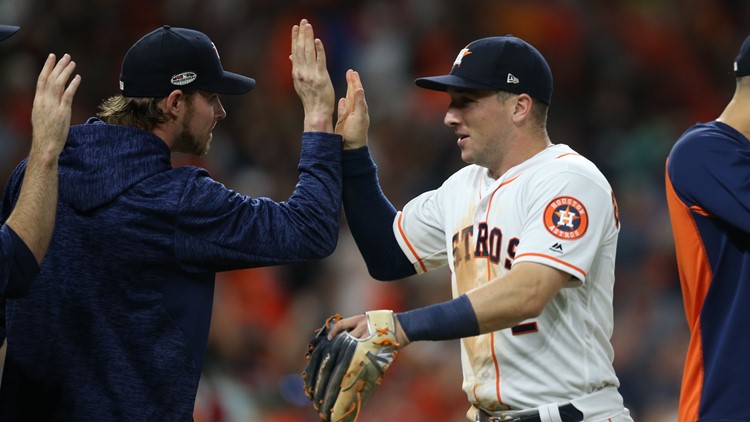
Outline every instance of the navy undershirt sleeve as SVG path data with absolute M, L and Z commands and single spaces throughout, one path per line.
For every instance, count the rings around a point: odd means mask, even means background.
M 12 263 L 8 277 L 7 284 L 1 293 L 3 297 L 10 298 L 18 298 L 26 295 L 30 289 L 33 280 L 39 272 L 39 266 L 33 254 L 20 237 L 7 225 L 3 225 L 2 230 L 7 231 L 8 236 L 3 238 L 11 240 L 13 253 L 11 259 Z
M 343 151 L 343 203 L 347 222 L 357 245 L 366 263 L 369 272 L 372 277 L 379 280 L 395 280 L 416 274 L 416 270 L 401 249 L 393 232 L 392 225 L 397 212 L 381 190 L 377 176 L 377 168 L 370 155 L 368 146 L 359 149 Z
M 417 341 L 428 340 L 433 341 L 457 339 L 475 336 L 480 334 L 478 319 L 467 295 L 464 294 L 452 300 L 405 312 L 396 314 L 404 333 L 410 341 Z

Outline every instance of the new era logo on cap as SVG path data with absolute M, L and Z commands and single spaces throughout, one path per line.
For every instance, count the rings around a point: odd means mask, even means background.
M 548 64 L 538 50 L 521 39 L 508 35 L 478 39 L 472 42 L 460 51 L 448 75 L 419 78 L 414 82 L 420 87 L 433 90 L 446 91 L 447 87 L 477 90 L 502 90 L 519 94 L 524 93 L 547 104 L 551 102 L 552 88 L 552 75 Z

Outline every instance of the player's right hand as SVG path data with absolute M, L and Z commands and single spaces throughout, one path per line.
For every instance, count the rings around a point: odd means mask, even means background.
M 299 25 L 293 25 L 292 32 L 291 55 L 293 80 L 295 89 L 303 104 L 305 114 L 304 121 L 304 128 L 306 132 L 312 131 L 333 132 L 333 125 L 332 120 L 335 97 L 333 86 L 327 70 L 325 51 L 321 40 L 315 38 L 312 26 L 306 19 L 302 19 Z
M 336 133 L 342 135 L 344 144 L 343 149 L 356 149 L 366 146 L 368 142 L 368 138 L 367 134 L 370 122 L 368 108 L 365 97 L 365 93 L 358 72 L 350 69 L 346 72 L 347 88 L 346 97 L 339 100 L 338 105 L 338 117 L 335 128 Z
M 337 320 L 334 325 L 330 328 L 327 334 L 328 340 L 332 340 L 339 334 L 343 332 L 347 332 L 355 338 L 361 339 L 369 335 L 370 333 L 368 322 L 366 314 L 361 314 Z M 411 342 L 404 332 L 397 315 L 395 313 L 393 316 L 395 324 L 395 336 L 400 348 L 407 347 Z
M 38 78 L 31 116 L 33 132 L 30 158 L 41 156 L 47 159 L 56 161 L 63 149 L 67 138 L 71 118 L 72 100 L 82 79 L 78 74 L 68 83 L 76 65 L 67 53 L 57 62 L 54 54 L 50 54 L 47 59 Z

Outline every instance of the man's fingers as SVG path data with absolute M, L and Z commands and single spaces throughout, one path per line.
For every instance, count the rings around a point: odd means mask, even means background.
M 70 55 L 66 53 L 56 64 L 48 77 L 48 81 L 53 81 L 58 80 L 60 75 L 70 63 L 71 59 Z
M 298 31 L 297 36 L 294 41 L 296 45 L 295 44 L 294 57 L 295 61 L 299 62 L 305 59 L 306 54 L 305 41 L 305 37 L 307 32 L 307 28 L 308 24 L 306 19 L 303 19 L 300 23 Z
M 349 334 L 356 338 L 366 337 L 369 333 L 366 317 L 364 315 L 360 315 L 340 320 L 332 328 L 328 335 L 329 340 L 332 339 L 341 332 L 349 332 Z
M 315 50 L 316 54 L 318 70 L 323 72 L 327 71 L 326 59 L 325 50 L 323 44 L 321 40 L 316 38 L 314 41 Z
M 75 75 L 75 76 L 68 86 L 63 94 L 62 100 L 62 104 L 67 107 L 71 106 L 75 93 L 76 93 L 81 81 L 81 75 Z
M 316 53 L 314 45 L 315 44 L 314 37 L 314 32 L 311 24 L 305 23 L 304 27 L 302 27 L 302 40 L 304 47 L 304 56 L 307 63 L 314 63 L 316 59 L 315 55 Z
M 291 51 L 290 58 L 294 57 L 296 51 L 297 41 L 299 34 L 299 29 L 300 29 L 298 25 L 294 25 L 292 28 L 291 37 Z
M 304 44 L 302 35 L 301 35 L 304 31 L 304 27 L 307 23 L 307 19 L 302 19 L 298 25 L 294 25 L 292 29 L 291 49 L 291 53 L 290 57 L 294 63 L 298 63 L 302 58 L 304 54 Z
M 329 340 L 333 339 L 337 334 L 344 331 L 347 331 L 352 328 L 350 327 L 351 321 L 350 319 L 344 319 L 339 321 L 335 324 L 331 330 L 328 335 Z
M 365 95 L 364 89 L 360 87 L 360 88 L 356 89 L 354 93 L 354 97 L 353 100 L 356 105 L 357 103 L 357 107 L 361 107 L 364 113 L 367 113 L 368 110 Z
M 341 118 L 346 115 L 347 111 L 346 100 L 345 98 L 340 98 L 338 102 L 338 117 L 339 115 L 338 121 L 344 120 Z
M 38 77 L 37 84 L 37 92 L 43 90 L 46 85 L 47 80 L 55 65 L 56 58 L 54 54 L 50 53 L 48 56 Z
M 346 94 L 346 98 L 349 99 L 351 98 L 352 90 L 352 77 L 351 75 L 353 71 L 352 69 L 348 69 L 346 73 L 347 90 Z
M 363 87 L 359 73 L 357 71 L 353 71 L 353 77 L 355 80 L 355 87 L 358 89 L 362 89 L 363 91 Z
M 60 86 L 64 87 L 67 82 L 68 82 L 76 67 L 76 63 L 71 60 L 61 71 L 57 78 L 55 82 Z
M 347 98 L 354 108 L 361 105 L 365 107 L 364 110 L 366 110 L 366 103 L 364 93 L 364 89 L 362 85 L 360 77 L 357 71 L 350 69 L 346 73 L 347 87 Z

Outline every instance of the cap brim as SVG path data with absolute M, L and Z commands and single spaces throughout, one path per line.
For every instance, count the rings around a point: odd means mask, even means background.
M 230 72 L 224 71 L 223 75 L 219 78 L 203 86 L 199 87 L 199 89 L 209 92 L 220 94 L 234 95 L 247 93 L 255 87 L 256 83 L 254 79 Z
M 443 75 L 441 76 L 427 77 L 419 78 L 414 81 L 417 86 L 426 89 L 440 91 L 446 91 L 448 87 L 462 89 L 487 90 L 495 90 L 498 88 L 470 80 L 454 75 Z
M 20 28 L 18 26 L 0 25 L 0 41 L 4 40 L 8 38 L 17 32 Z

